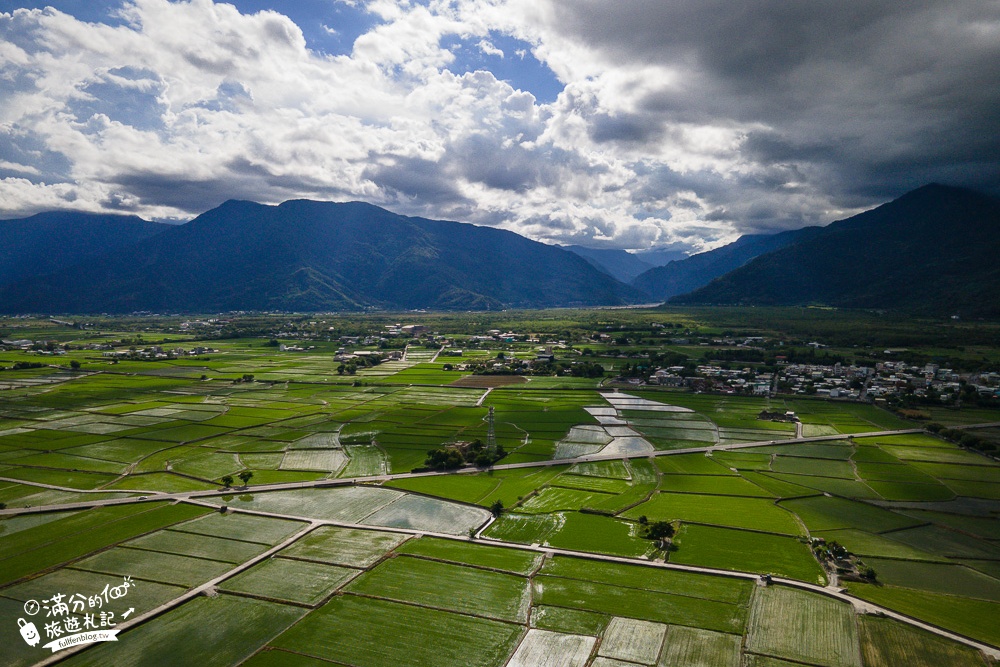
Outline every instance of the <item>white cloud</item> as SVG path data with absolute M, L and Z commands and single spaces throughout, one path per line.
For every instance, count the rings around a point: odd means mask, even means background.
M 477 46 L 483 54 L 497 56 L 501 58 L 505 57 L 504 52 L 493 44 L 488 40 L 483 39 L 479 41 Z
M 830 221 L 897 191 L 915 173 L 933 176 L 937 167 L 982 163 L 1000 135 L 980 120 L 996 113 L 988 86 L 968 87 L 974 71 L 986 83 L 1000 20 L 979 0 L 960 0 L 951 14 L 926 2 L 912 10 L 872 0 L 852 19 L 826 1 L 810 16 L 779 3 L 755 0 L 756 13 L 727 10 L 716 2 L 505 0 L 338 0 L 376 15 L 380 23 L 356 40 L 351 55 L 331 57 L 311 50 L 297 24 L 276 11 L 242 14 L 234 6 L 205 0 L 132 0 L 120 11 L 125 25 L 88 24 L 51 8 L 0 15 L 0 152 L 0 209 L 7 218 L 49 208 L 124 209 L 152 217 L 189 217 L 234 196 L 272 203 L 295 197 L 362 199 L 407 213 L 501 226 L 543 240 L 636 248 L 680 242 L 699 249 L 751 231 Z M 444 44 L 459 42 L 503 58 L 494 34 L 520 39 L 566 86 L 554 103 L 544 104 L 488 72 L 451 73 L 457 55 Z M 931 44 L 962 36 L 961 48 L 942 58 Z M 887 176 L 865 192 L 861 177 L 873 179 L 881 164 Z M 891 17 L 900 36 L 878 40 Z M 921 132 L 941 140 L 936 147 L 920 146 Z M 976 173 L 1000 173 L 995 157 Z M 907 100 L 917 100 L 922 114 L 906 114 Z M 937 18 L 928 28 L 918 18 Z

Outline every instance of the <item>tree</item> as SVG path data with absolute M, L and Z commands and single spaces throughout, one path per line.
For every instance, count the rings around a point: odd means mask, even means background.
M 253 477 L 253 472 L 248 470 L 244 470 L 238 474 L 239 479 L 243 482 L 244 486 L 248 484 L 250 479 Z
M 425 466 L 436 470 L 447 470 L 459 468 L 465 463 L 463 456 L 457 449 L 451 448 L 440 448 L 429 452 L 428 453 L 425 460 Z
M 494 517 L 500 517 L 504 510 L 504 506 L 501 499 L 498 499 L 492 503 L 489 508 L 490 511 Z
M 242 382 L 249 383 L 253 382 L 255 376 L 252 374 L 244 374 L 242 377 Z
M 656 540 L 661 540 L 673 537 L 675 530 L 671 523 L 667 521 L 653 521 L 646 524 L 642 531 L 642 536 L 647 539 Z
M 224 475 L 221 479 L 222 484 L 227 488 L 231 487 L 235 479 L 230 475 Z
M 71 369 L 75 370 L 79 370 L 81 368 L 81 364 L 78 360 L 74 359 L 70 361 L 70 365 Z

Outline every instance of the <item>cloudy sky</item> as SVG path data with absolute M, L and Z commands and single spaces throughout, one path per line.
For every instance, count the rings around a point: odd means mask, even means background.
M 274 204 L 292 198 L 369 201 L 401 213 L 501 226 L 542 241 L 634 249 L 665 246 L 698 251 L 749 232 L 771 231 L 840 219 L 933 180 L 1000 193 L 1000 2 L 993 0 L 475 0 L 55 0 L 0 0 L 0 218 L 11 218 L 58 208 L 128 212 L 155 219 L 188 219 L 233 197 Z

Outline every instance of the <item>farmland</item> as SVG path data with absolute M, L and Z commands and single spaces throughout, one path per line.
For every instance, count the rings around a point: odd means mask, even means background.
M 155 319 L 142 321 L 143 337 L 213 350 L 179 358 L 107 357 L 84 346 L 137 338 L 131 321 L 109 322 L 100 333 L 29 320 L 7 323 L 71 344 L 65 358 L 81 361 L 80 371 L 56 367 L 0 371 L 8 387 L 0 392 L 0 620 L 11 634 L 26 602 L 134 581 L 127 604 L 109 605 L 121 630 L 118 640 L 64 652 L 60 664 L 324 665 L 574 665 L 600 667 L 679 665 L 808 665 L 812 667 L 989 664 L 981 648 L 1000 647 L 1000 464 L 876 405 L 792 395 L 726 395 L 610 382 L 624 360 L 595 339 L 556 350 L 604 363 L 607 377 L 474 375 L 456 368 L 505 353 L 532 360 L 537 345 L 504 341 L 475 344 L 456 329 L 450 342 L 427 338 L 398 345 L 399 358 L 340 374 L 332 360 L 340 341 L 321 341 L 302 353 L 280 351 L 263 336 L 200 339 Z M 426 470 L 429 451 L 465 452 L 489 440 L 492 433 L 504 455 L 492 465 Z M 645 318 L 715 330 L 674 313 L 601 315 L 560 312 L 560 337 L 595 318 L 635 327 Z M 1000 421 L 1000 413 L 981 408 L 943 413 L 940 423 L 964 425 Z M 1 664 L 32 665 L 45 657 L 13 635 Z M 878 607 L 956 634 L 957 640 L 890 616 L 863 613 Z M 11 350 L 0 353 L 0 366 L 40 356 Z M 799 424 L 757 418 L 761 411 L 797 414 Z M 822 554 L 835 542 L 850 554 L 838 564 Z M 385 348 L 358 342 L 354 350 L 380 354 Z M 857 576 L 865 566 L 877 572 L 875 581 Z M 461 345 L 461 356 L 440 352 Z

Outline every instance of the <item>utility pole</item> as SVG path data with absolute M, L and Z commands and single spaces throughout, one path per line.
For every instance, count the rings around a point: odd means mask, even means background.
M 494 407 L 490 405 L 487 419 L 488 425 L 486 448 L 488 454 L 491 458 L 496 456 L 498 447 L 496 442 L 494 418 Z

